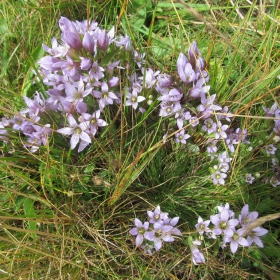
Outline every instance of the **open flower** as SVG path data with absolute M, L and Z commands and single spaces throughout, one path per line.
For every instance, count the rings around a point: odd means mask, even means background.
M 262 236 L 268 233 L 268 230 L 261 227 L 257 227 L 253 229 L 248 233 L 247 242 L 248 240 L 248 245 L 250 246 L 254 243 L 258 246 L 262 248 L 264 247 L 262 242 L 259 236 Z
M 138 105 L 138 103 L 144 101 L 146 98 L 142 96 L 138 96 L 136 91 L 131 92 L 133 93 L 127 92 L 126 98 L 127 96 L 127 100 L 125 105 L 127 106 L 131 106 L 135 109 L 137 109 Z
M 147 229 L 148 231 L 149 225 L 149 223 L 148 222 L 144 222 L 144 224 L 137 218 L 135 218 L 134 222 L 136 227 L 132 228 L 129 232 L 130 234 L 135 235 L 136 235 L 136 246 L 138 246 L 142 244 L 144 237 L 147 239 L 146 237 L 148 234 Z
M 247 240 L 243 237 L 242 236 L 246 230 L 247 229 L 240 229 L 236 231 L 235 231 L 232 236 L 225 236 L 224 241 L 225 242 L 227 243 L 230 242 L 230 248 L 232 253 L 234 254 L 237 250 L 239 245 L 245 246 L 249 246 L 249 244 Z
M 82 140 L 89 144 L 91 141 L 90 137 L 86 131 L 85 131 L 88 127 L 88 123 L 84 122 L 80 124 L 77 124 L 76 120 L 74 118 L 70 113 L 67 118 L 70 125 L 69 127 L 65 127 L 57 130 L 57 132 L 58 132 L 65 135 L 72 135 L 70 141 L 71 149 L 74 149 L 80 140 Z M 82 149 L 82 146 L 78 149 L 79 153 Z

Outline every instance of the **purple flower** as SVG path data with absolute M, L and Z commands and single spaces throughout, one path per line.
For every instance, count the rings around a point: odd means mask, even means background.
M 258 212 L 254 211 L 253 212 L 249 212 L 249 206 L 247 203 L 242 209 L 238 219 L 239 219 L 239 222 L 242 227 L 243 228 L 247 226 L 255 220 L 258 216 Z
M 108 123 L 104 121 L 105 120 L 99 118 L 101 113 L 100 110 L 97 110 L 91 115 L 87 113 L 83 113 L 79 120 L 81 123 L 85 122 L 84 125 L 87 126 L 88 124 L 88 127 L 90 130 L 93 136 L 95 135 L 98 129 L 98 127 L 102 127 L 108 125 Z
M 172 237 L 172 234 L 174 234 L 173 227 L 174 226 L 169 225 L 165 225 L 157 222 L 153 224 L 154 230 L 153 230 L 146 236 L 144 237 L 150 241 L 154 242 L 154 247 L 156 251 L 160 250 L 162 246 L 162 243 L 163 241 L 168 242 L 172 242 L 174 241 L 174 237 Z
M 201 101 L 202 105 L 201 103 L 197 108 L 197 110 L 201 112 L 201 116 L 202 115 L 204 119 L 209 118 L 213 113 L 213 111 L 221 110 L 223 108 L 219 106 L 214 104 L 214 99 L 215 101 L 216 94 L 212 95 L 208 98 L 206 100 L 205 94 L 202 94 Z M 218 125 L 219 127 L 219 124 Z
M 103 51 L 106 51 L 108 49 L 109 43 L 109 38 L 105 30 L 102 30 L 100 34 L 98 35 L 97 44 L 99 49 Z
M 146 254 L 152 255 L 152 251 L 154 247 L 153 245 L 147 243 L 141 246 L 141 247 L 144 251 Z
M 108 84 L 106 82 L 102 82 L 101 87 L 101 92 L 99 91 L 93 90 L 93 93 L 94 97 L 99 98 L 99 105 L 101 110 L 103 110 L 107 104 L 108 105 L 113 104 L 114 100 L 116 101 L 120 99 L 112 92 L 109 92 Z
M 224 180 L 227 176 L 226 174 L 219 171 L 217 171 L 211 175 L 212 180 L 213 178 L 213 183 L 214 185 L 219 184 L 223 185 L 225 184 L 225 180 Z
M 230 211 L 230 207 L 229 203 L 226 203 L 225 206 L 217 206 L 219 213 L 220 213 L 226 210 L 227 212 L 228 210 L 229 216 L 230 218 L 234 217 L 235 214 L 234 213 L 231 209 Z
M 147 68 L 144 76 L 139 78 L 141 80 L 143 80 L 143 87 L 148 88 L 152 88 L 155 84 L 157 80 L 156 77 L 160 72 L 161 71 L 157 71 L 155 72 L 150 68 L 148 68 L 148 70 Z M 143 67 L 142 70 L 143 75 L 145 70 Z
M 82 42 L 82 44 L 84 48 L 87 52 L 92 53 L 94 52 L 95 44 L 95 42 L 93 38 L 89 33 L 90 32 L 85 32 Z
M 175 134 L 176 138 L 176 142 L 178 143 L 182 142 L 180 143 L 186 144 L 186 140 L 191 137 L 189 136 L 191 135 L 185 134 L 185 130 L 184 129 L 182 130 L 178 133 Z
M 209 232 L 211 231 L 208 227 L 210 223 L 210 220 L 203 221 L 203 220 L 199 215 L 198 222 L 195 226 L 197 229 L 200 235 L 201 235 L 205 232 Z
M 215 132 L 217 128 L 217 125 L 212 119 L 208 119 L 204 121 L 204 126 L 202 126 L 202 128 L 203 130 L 208 132 L 208 134 L 214 133 Z
M 272 105 L 271 109 L 270 107 L 269 109 L 263 106 L 262 105 L 264 112 L 265 110 L 266 116 L 270 117 L 274 117 L 275 115 L 280 113 L 280 108 L 279 110 L 278 105 L 276 102 Z
M 67 32 L 63 32 L 61 36 L 62 40 L 66 43 L 73 49 L 77 51 L 81 50 L 82 46 L 83 48 L 82 42 L 79 36 L 80 35 L 74 34 L 76 33 L 69 32 L 65 31 Z
M 40 145 L 44 145 L 45 146 L 47 145 L 49 136 L 51 133 L 50 125 L 48 124 L 44 125 L 46 126 L 33 125 L 34 130 L 35 130 L 27 140 L 28 143 L 30 143 L 30 144 L 26 144 L 26 146 L 31 146 L 31 147 L 30 151 L 33 153 L 37 151 L 38 150 Z
M 239 245 L 245 246 L 249 246 L 249 244 L 247 240 L 243 237 L 242 236 L 246 230 L 247 229 L 238 229 L 238 230 L 234 232 L 232 236 L 225 236 L 224 241 L 224 242 L 229 243 L 230 241 L 230 247 L 231 251 L 233 254 L 236 253 L 237 250 Z
M 138 67 L 141 68 L 141 65 L 144 64 L 145 64 L 145 59 L 144 61 L 145 53 L 139 54 L 135 49 L 134 51 L 134 61 L 136 62 Z
M 248 240 L 248 245 L 250 246 L 254 243 L 258 246 L 262 248 L 264 247 L 262 242 L 259 236 L 262 236 L 268 233 L 268 230 L 261 227 L 257 227 L 253 229 L 248 233 L 247 242 Z
M 133 91 L 132 93 L 128 92 L 127 91 L 126 97 L 127 99 L 125 105 L 127 106 L 131 106 L 135 109 L 137 109 L 138 105 L 138 103 L 144 101 L 146 98 L 142 96 L 137 96 L 137 92 Z
M 196 246 L 192 245 L 191 250 L 192 256 L 192 260 L 195 265 L 199 264 L 200 263 L 205 263 L 205 259 L 204 256 Z
M 152 211 L 147 210 L 147 215 L 148 215 L 150 219 L 149 222 L 154 224 L 154 223 L 158 222 L 156 223 L 163 223 L 164 220 L 168 219 L 168 213 L 162 212 L 159 205 L 154 209 L 156 210 Z
M 222 125 L 220 121 L 218 121 L 217 126 L 217 128 L 215 132 L 215 139 L 218 139 L 223 138 L 223 139 L 227 138 L 227 134 L 226 131 L 228 127 L 228 125 Z
M 271 145 L 268 145 L 265 147 L 267 154 L 275 154 L 276 149 L 277 150 L 276 146 L 275 148 L 273 144 L 269 144 Z
M 129 232 L 130 234 L 135 235 L 136 235 L 136 246 L 138 246 L 142 244 L 144 237 L 147 239 L 146 237 L 148 234 L 147 229 L 148 231 L 149 225 L 149 223 L 148 222 L 144 222 L 144 224 L 137 218 L 136 217 L 134 223 L 136 227 L 131 229 Z
M 223 233 L 227 236 L 232 236 L 234 232 L 235 228 L 239 223 L 240 222 L 236 219 L 229 219 L 229 212 L 228 210 L 224 210 L 219 214 L 215 215 L 211 215 L 210 218 L 211 222 L 215 225 L 215 229 L 212 231 L 217 235 L 219 235 Z
M 177 63 L 177 67 L 178 73 L 182 81 L 186 84 L 194 81 L 196 77 L 196 76 L 191 64 L 186 60 L 184 54 L 181 53 L 179 56 Z
M 280 185 L 280 181 L 278 180 L 276 176 L 273 176 L 270 180 L 270 182 L 273 187 L 278 187 L 276 186 Z
M 159 116 L 164 117 L 168 116 L 174 113 L 175 113 L 181 109 L 181 106 L 179 102 L 172 103 L 168 102 L 162 102 L 160 105 L 161 108 L 160 109 Z
M 124 49 L 128 51 L 131 49 L 131 44 L 130 37 L 127 35 L 123 36 L 120 36 L 120 37 L 119 41 L 116 41 L 115 43 L 117 47 L 125 46 L 124 47 Z
M 218 149 L 216 145 L 217 145 L 217 141 L 212 139 L 208 139 L 207 142 L 207 152 L 210 153 L 216 153 Z
M 250 184 L 252 184 L 253 183 L 255 179 L 252 175 L 251 172 L 250 174 L 246 174 L 245 179 L 246 182 Z
M 190 89 L 190 91 L 189 93 L 192 98 L 196 98 L 200 97 L 200 98 L 205 95 L 205 94 L 209 92 L 210 88 L 210 86 L 206 86 L 205 83 L 205 79 L 199 79 L 196 83 L 194 87 Z
M 165 74 L 159 74 L 157 78 L 158 82 L 157 84 L 162 88 L 167 88 L 171 86 L 173 82 L 172 77 L 170 75 L 163 73 Z
M 100 79 L 104 77 L 103 71 L 104 73 L 104 68 L 100 67 L 95 61 L 92 65 L 92 67 L 90 71 L 89 70 L 89 75 L 91 79 L 94 79 L 98 81 Z
M 70 113 L 67 118 L 70 125 L 70 127 L 65 127 L 57 130 L 57 132 L 58 132 L 65 135 L 72 135 L 70 141 L 71 149 L 74 149 L 80 140 L 82 140 L 89 144 L 90 142 L 91 144 L 91 140 L 89 136 L 85 131 L 88 127 L 89 124 L 85 122 L 82 123 L 78 125 L 76 121 L 72 115 Z M 78 152 L 82 151 L 82 147 L 83 146 L 79 147 Z

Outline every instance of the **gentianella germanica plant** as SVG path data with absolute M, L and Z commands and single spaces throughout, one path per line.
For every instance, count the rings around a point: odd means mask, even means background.
M 50 47 L 43 43 L 43 48 L 48 54 L 38 61 L 40 78 L 47 88 L 45 95 L 37 91 L 33 98 L 23 97 L 27 107 L 10 118 L 2 118 L 0 125 L 0 139 L 7 144 L 12 140 L 12 135 L 19 132 L 24 139 L 24 147 L 35 153 L 43 146 L 51 145 L 50 138 L 59 134 L 67 137 L 71 149 L 77 149 L 79 153 L 89 147 L 101 128 L 109 125 L 111 120 L 104 116 L 110 105 L 116 107 L 122 106 L 128 107 L 143 115 L 156 98 L 146 94 L 152 90 L 157 93 L 158 117 L 169 124 L 168 129 L 162 133 L 164 143 L 172 134 L 175 142 L 181 145 L 185 145 L 190 142 L 193 135 L 198 133 L 205 138 L 207 154 L 213 163 L 211 178 L 213 184 L 225 184 L 233 154 L 240 143 L 249 144 L 246 130 L 239 128 L 230 128 L 231 116 L 228 107 L 222 107 L 217 103 L 216 94 L 210 94 L 209 77 L 204 60 L 197 46 L 196 42 L 192 42 L 186 54 L 180 53 L 177 60 L 177 76 L 172 76 L 157 69 L 146 68 L 145 53 L 139 53 L 133 48 L 129 36 L 116 36 L 113 27 L 108 31 L 102 28 L 94 21 L 72 21 L 62 16 L 59 21 L 61 37 L 52 39 Z M 248 247 L 254 243 L 262 247 L 260 237 L 268 231 L 258 226 L 246 232 L 246 226 L 258 216 L 256 212 L 250 213 L 246 204 L 237 218 L 227 205 L 218 207 L 219 213 L 204 221 L 200 216 L 196 227 L 199 237 L 189 242 L 194 264 L 205 263 L 205 258 L 199 248 L 203 236 L 210 239 L 219 239 L 223 248 L 230 244 L 230 250 L 234 254 L 240 246 Z M 166 242 L 174 242 L 182 233 L 176 226 L 180 217 L 172 218 L 158 206 L 155 210 L 147 212 L 149 220 L 143 223 L 135 217 L 135 227 L 130 230 L 130 234 L 136 237 L 136 245 L 141 247 L 147 254 L 152 254 L 154 250 L 159 251 Z M 267 113 L 279 114 L 277 104 L 272 109 L 265 109 Z M 274 146 L 267 146 L 266 151 L 272 155 L 276 150 Z M 254 177 L 249 173 L 245 180 L 250 183 L 254 182 Z M 274 187 L 280 184 L 275 178 L 271 182 Z M 279 122 L 275 122 L 275 128 L 279 133 Z M 127 85 L 122 90 L 120 84 Z

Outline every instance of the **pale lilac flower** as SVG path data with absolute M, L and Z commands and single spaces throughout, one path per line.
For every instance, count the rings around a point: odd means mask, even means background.
M 170 75 L 163 73 L 165 74 L 159 74 L 157 77 L 158 82 L 157 84 L 162 88 L 167 88 L 171 86 L 173 82 L 172 77 Z
M 27 143 L 31 143 L 29 144 L 24 144 L 31 147 L 30 150 L 33 154 L 35 152 L 40 148 L 38 147 L 42 145 L 46 146 L 48 142 L 49 135 L 51 134 L 50 124 L 46 124 L 45 126 L 33 125 L 33 127 L 35 130 L 27 140 Z
M 89 136 L 85 131 L 88 127 L 88 123 L 84 122 L 78 125 L 76 121 L 72 115 L 70 113 L 67 118 L 69 123 L 70 127 L 65 127 L 57 130 L 57 132 L 58 132 L 65 135 L 72 135 L 70 141 L 71 149 L 74 149 L 80 140 L 82 140 L 88 143 L 91 143 L 91 140 Z
M 103 72 L 105 71 L 104 68 L 100 67 L 97 63 L 98 62 L 94 62 L 92 65 L 92 67 L 90 71 L 89 70 L 89 75 L 91 79 L 94 79 L 98 81 L 100 79 L 104 77 L 104 76 Z
M 65 45 L 59 45 L 56 38 L 54 36 L 51 41 L 52 47 L 50 48 L 44 44 L 42 44 L 42 46 L 46 52 L 48 52 L 51 56 L 58 57 L 62 57 L 66 55 L 70 47 L 71 46 Z
M 199 246 L 200 246 L 202 242 L 200 240 L 196 239 L 195 238 L 192 242 L 192 244 Z
M 147 215 L 148 215 L 150 219 L 149 222 L 152 223 L 156 223 L 156 222 L 160 223 L 162 222 L 163 224 L 163 220 L 167 219 L 168 217 L 168 213 L 164 212 L 162 212 L 159 205 L 154 209 L 156 210 L 152 211 L 147 210 Z
M 148 222 L 144 222 L 144 224 L 137 218 L 135 218 L 134 223 L 136 227 L 131 229 L 129 232 L 130 234 L 135 235 L 136 235 L 136 246 L 137 246 L 141 245 L 144 239 L 144 238 L 145 236 L 145 239 L 148 234 L 147 229 L 148 231 L 149 225 L 149 223 Z
M 105 30 L 103 29 L 99 35 L 98 33 L 97 44 L 99 49 L 103 51 L 106 51 L 108 49 L 109 43 L 109 38 Z
M 175 88 L 171 89 L 168 93 L 168 94 L 163 95 L 158 98 L 158 100 L 164 101 L 167 102 L 176 102 L 180 101 L 183 95 L 184 94 L 180 93 L 178 89 Z
M 197 107 L 197 110 L 201 112 L 201 116 L 202 115 L 204 119 L 209 118 L 213 113 L 213 111 L 217 111 L 222 109 L 223 108 L 219 106 L 214 104 L 214 99 L 215 101 L 216 94 L 212 95 L 208 98 L 206 98 L 205 94 L 202 94 L 201 100 L 201 104 Z M 218 125 L 219 127 L 219 124 Z
M 199 264 L 200 263 L 205 263 L 205 260 L 204 256 L 196 246 L 192 245 L 191 251 L 192 255 L 192 260 L 195 265 Z
M 64 100 L 71 103 L 75 104 L 76 107 L 78 112 L 81 113 L 85 112 L 87 107 L 87 105 L 84 101 L 83 103 L 83 98 L 90 94 L 92 92 L 92 88 L 84 89 L 84 83 L 81 78 L 78 85 L 78 88 L 77 88 L 69 83 L 65 83 L 65 89 L 66 97 Z M 85 107 L 83 108 L 85 109 L 81 109 L 81 106 Z
M 186 144 L 186 140 L 191 137 L 189 136 L 191 135 L 186 134 L 184 129 L 179 132 L 175 134 L 176 138 L 176 142 L 178 143 L 181 143 Z
M 227 155 L 226 151 L 224 152 L 218 156 L 218 160 L 222 163 L 229 163 L 232 159 L 231 157 L 230 159 Z
M 108 65 L 107 68 L 107 72 L 110 74 L 112 74 L 114 70 L 114 68 L 115 68 L 119 65 L 120 61 L 115 61 L 117 62 L 114 62 Z M 123 67 L 118 67 L 121 68 Z
M 276 146 L 275 148 L 273 144 L 269 144 L 271 145 L 268 145 L 265 147 L 267 154 L 275 154 L 276 149 L 277 150 Z
M 193 127 L 197 126 L 199 123 L 199 119 L 195 116 L 194 116 L 190 118 L 189 121 L 190 125 Z
M 229 164 L 225 162 L 223 162 L 219 164 L 219 167 L 218 167 L 221 172 L 226 173 L 230 168 Z
M 223 185 L 225 184 L 225 180 L 224 180 L 227 176 L 226 174 L 219 171 L 217 171 L 211 175 L 212 180 L 213 178 L 213 183 L 214 185 L 219 184 Z
M 153 230 L 146 236 L 144 237 L 150 241 L 154 242 L 154 247 L 156 251 L 160 250 L 162 246 L 162 243 L 163 241 L 168 242 L 172 242 L 174 241 L 174 237 L 171 235 L 174 234 L 173 227 L 174 226 L 169 225 L 165 225 L 161 223 L 157 222 L 153 224 L 154 230 Z
M 263 106 L 262 105 L 264 112 L 265 110 L 266 116 L 270 117 L 274 117 L 275 115 L 280 113 L 280 108 L 279 110 L 278 105 L 276 102 L 272 105 L 271 109 L 270 107 L 269 109 Z
M 210 232 L 206 232 L 206 236 L 211 239 L 217 239 L 216 235 L 213 230 L 208 231 Z
M 259 236 L 262 236 L 268 233 L 268 230 L 261 227 L 257 227 L 253 229 L 248 233 L 247 242 L 248 240 L 248 245 L 250 246 L 254 243 L 259 247 L 263 248 L 264 247 L 262 242 Z
M 209 139 L 207 141 L 207 152 L 210 153 L 216 153 L 218 149 L 216 145 L 217 145 L 217 140 Z
M 143 80 L 143 87 L 148 88 L 152 88 L 155 84 L 157 80 L 156 77 L 160 72 L 161 71 L 157 71 L 155 72 L 150 68 L 146 69 L 145 76 L 144 73 L 145 69 L 143 68 L 141 69 L 144 76 L 139 78 L 141 80 Z
M 93 37 L 93 36 L 90 35 L 89 32 L 85 32 L 82 42 L 82 44 L 85 50 L 89 53 L 96 53 L 95 47 L 96 47 L 95 41 Z
M 127 106 L 131 106 L 135 109 L 137 109 L 138 105 L 138 103 L 144 101 L 146 98 L 142 96 L 138 96 L 136 92 L 135 91 L 131 93 L 129 92 L 127 92 L 126 97 L 127 99 L 125 105 Z
M 194 81 L 196 77 L 195 74 L 195 73 L 190 63 L 182 64 L 184 63 L 179 63 L 179 67 L 177 68 L 178 72 L 179 75 L 182 81 L 186 84 Z M 180 60 L 180 55 L 179 58 Z
M 119 82 L 119 78 L 115 76 L 113 77 L 108 81 L 108 85 L 110 88 L 113 87 L 117 86 Z
M 120 36 L 119 41 L 115 41 L 116 46 L 119 47 L 123 46 L 126 51 L 129 51 L 131 48 L 131 44 L 130 37 L 127 35 L 123 36 Z
M 242 209 L 238 219 L 241 226 L 243 228 L 247 226 L 255 220 L 258 216 L 258 212 L 254 211 L 253 212 L 249 212 L 249 206 L 247 203 Z
M 152 251 L 154 247 L 153 245 L 147 243 L 141 246 L 141 247 L 144 251 L 146 254 L 152 255 Z
M 168 116 L 174 113 L 175 113 L 181 109 L 181 106 L 179 102 L 172 103 L 168 102 L 162 102 L 160 105 L 161 108 L 160 109 L 159 116 L 164 117 Z
M 230 219 L 231 217 L 232 219 L 235 215 L 233 211 L 229 209 L 231 208 L 230 207 L 229 203 L 226 203 L 224 206 L 220 205 L 221 206 L 217 206 L 217 208 L 219 212 L 220 213 L 224 211 L 228 211 Z
M 101 110 L 103 110 L 107 104 L 108 105 L 114 104 L 112 103 L 115 101 L 120 99 L 112 92 L 109 92 L 109 88 L 107 83 L 106 82 L 102 82 L 101 87 L 101 92 L 96 90 L 93 90 L 93 96 L 97 98 L 99 98 L 99 105 Z
M 61 39 L 73 49 L 77 51 L 80 51 L 82 47 L 83 47 L 82 42 L 78 34 L 71 32 L 66 31 L 61 34 Z
M 201 235 L 205 232 L 209 232 L 211 231 L 208 227 L 210 223 L 210 220 L 203 221 L 203 220 L 199 215 L 198 222 L 195 226 L 197 229 L 200 235 Z
M 246 182 L 250 184 L 252 184 L 253 183 L 255 179 L 252 175 L 251 172 L 250 174 L 246 174 L 245 179 Z
M 144 64 L 145 64 L 145 59 L 144 61 L 145 53 L 139 54 L 135 49 L 134 51 L 134 61 L 136 62 L 138 67 L 141 68 L 141 65 Z
M 208 132 L 208 134 L 214 133 L 215 132 L 217 128 L 217 125 L 212 119 L 208 119 L 204 121 L 204 126 L 202 126 L 202 128 L 203 130 Z
M 203 79 L 199 79 L 196 83 L 194 87 L 190 89 L 189 94 L 192 98 L 196 98 L 200 97 L 200 98 L 205 95 L 205 94 L 209 92 L 210 88 L 210 86 L 205 85 L 205 80 Z
M 90 130 L 93 136 L 95 135 L 98 129 L 98 127 L 102 127 L 108 125 L 108 123 L 102 119 L 99 118 L 101 113 L 100 110 L 97 110 L 91 115 L 87 113 L 83 113 L 81 117 L 79 119 L 80 122 L 87 122 L 83 125 L 87 126 L 88 124 L 88 127 Z
M 238 229 L 238 230 L 234 232 L 232 236 L 225 236 L 224 239 L 225 242 L 228 243 L 230 242 L 230 248 L 232 253 L 235 254 L 237 250 L 239 245 L 245 246 L 249 246 L 249 244 L 247 240 L 243 237 L 242 236 L 246 230 L 247 229 Z
M 228 210 L 224 210 L 219 214 L 215 215 L 211 215 L 210 218 L 211 222 L 215 225 L 215 229 L 213 229 L 213 232 L 217 235 L 219 235 L 223 233 L 227 236 L 232 236 L 234 232 L 235 228 L 239 223 L 240 222 L 236 219 L 230 219 L 229 212 Z
M 215 139 L 226 138 L 227 138 L 227 134 L 226 131 L 228 127 L 228 125 L 222 125 L 220 121 L 217 124 L 217 128 L 215 132 Z
M 270 182 L 273 187 L 278 187 L 276 186 L 280 185 L 280 180 L 278 180 L 276 176 L 273 176 L 270 180 Z
M 82 57 L 81 58 L 80 56 L 81 60 L 80 66 L 81 70 L 88 70 L 92 67 L 92 63 L 91 59 Z

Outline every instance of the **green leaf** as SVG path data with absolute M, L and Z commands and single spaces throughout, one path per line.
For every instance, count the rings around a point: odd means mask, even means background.
M 28 198 L 27 197 L 24 201 L 23 205 L 24 209 L 25 216 L 28 218 L 31 218 L 36 216 L 34 208 L 34 201 L 32 199 Z M 28 221 L 29 229 L 35 231 L 36 231 L 36 222 L 32 221 Z M 30 235 L 34 238 L 32 239 L 36 239 L 36 235 L 37 234 L 33 233 Z
M 147 0 L 132 0 L 131 3 L 128 8 L 128 13 L 130 14 L 129 21 L 131 25 L 135 28 L 140 29 L 144 24 L 147 17 L 147 12 L 152 10 L 152 6 L 151 1 Z

